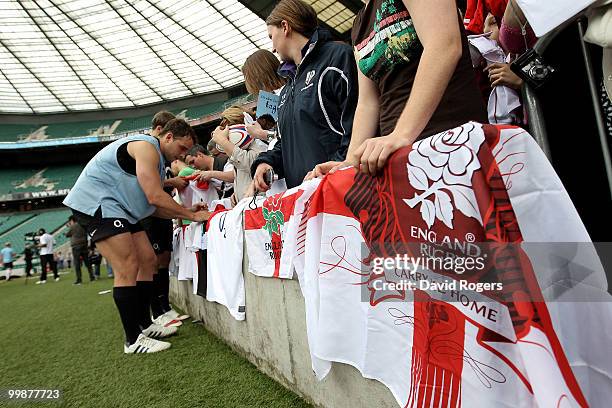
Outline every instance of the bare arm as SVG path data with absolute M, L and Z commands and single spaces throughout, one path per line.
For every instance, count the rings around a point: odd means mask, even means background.
M 231 156 L 233 153 L 235 145 L 229 140 L 229 127 L 225 127 L 224 129 L 217 127 L 212 134 L 212 140 L 223 149 L 228 156 Z
M 235 175 L 233 171 L 220 171 L 211 170 L 199 172 L 199 178 L 202 180 L 207 181 L 213 178 L 222 181 L 232 183 L 234 182 Z
M 212 177 L 217 179 L 218 180 L 226 182 L 233 183 L 235 179 L 235 172 L 230 170 L 231 171 L 213 171 L 213 175 Z
M 379 126 L 379 93 L 376 84 L 368 78 L 358 69 L 358 75 L 359 93 L 357 106 L 353 124 L 353 131 L 347 154 L 347 158 L 352 153 L 366 140 L 375 137 Z
M 164 180 L 164 188 L 173 188 L 182 189 L 186 187 L 189 183 L 189 182 L 182 177 L 175 177 Z
M 136 175 L 139 183 L 149 203 L 157 208 L 155 214 L 162 218 L 182 218 L 194 221 L 202 221 L 202 215 L 198 212 L 193 212 L 180 206 L 162 189 L 162 182 L 158 171 L 159 163 L 159 156 L 157 151 L 150 143 L 142 141 L 128 143 L 128 153 L 136 160 Z
M 445 92 L 462 54 L 462 47 L 457 10 L 453 0 L 403 0 L 413 20 L 414 25 L 424 49 L 417 71 L 413 87 L 407 103 L 394 129 L 394 133 L 398 133 L 412 142 L 419 136 L 430 120 Z
M 158 207 L 153 215 L 159 218 L 171 219 L 178 218 L 179 220 L 183 219 L 187 219 L 191 221 L 200 222 L 206 221 L 210 218 L 211 212 L 204 210 L 200 210 L 195 208 L 192 210 L 199 210 L 197 211 L 193 211 L 190 209 L 181 208 L 191 215 L 188 217 L 184 217 L 176 216 L 174 210 Z
M 413 23 L 424 49 L 420 59 L 410 96 L 391 134 L 379 138 L 367 140 L 348 159 L 355 166 L 361 164 L 361 171 L 372 175 L 384 166 L 389 156 L 399 148 L 412 144 L 421 133 L 433 115 L 446 89 L 462 53 L 461 37 L 457 11 L 454 0 L 403 0 L 412 18 Z

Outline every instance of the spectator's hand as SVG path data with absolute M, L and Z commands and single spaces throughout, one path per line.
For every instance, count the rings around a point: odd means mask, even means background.
M 233 193 L 230 198 L 230 200 L 232 207 L 235 207 L 237 205 L 238 201 L 237 197 L 235 193 Z
M 210 171 L 202 171 L 198 173 L 197 180 L 202 181 L 210 181 L 212 178 L 212 172 Z
M 208 211 L 204 210 L 200 211 L 198 211 L 194 213 L 193 222 L 202 222 L 206 221 L 211 218 L 210 217 L 212 213 Z
M 225 128 L 218 127 L 213 131 L 211 136 L 213 141 L 218 144 L 225 140 L 229 140 L 229 127 L 223 127 Z
M 208 206 L 207 203 L 202 202 L 196 204 L 192 207 L 189 209 L 193 212 L 196 212 L 206 210 L 208 210 Z
M 177 189 L 180 190 L 186 187 L 189 183 L 188 181 L 181 177 L 172 177 L 174 178 L 167 179 L 165 182 L 167 185 Z
M 254 123 L 245 126 L 248 134 L 256 138 L 264 140 L 267 140 L 268 135 L 267 131 L 263 129 L 259 123 L 255 121 Z
M 485 68 L 485 71 L 488 71 L 489 78 L 492 87 L 503 85 L 511 88 L 517 90 L 521 88 L 523 84 L 523 80 L 514 73 L 510 68 L 510 64 L 494 63 Z
M 344 160 L 344 162 L 334 161 L 327 161 L 329 162 L 322 163 L 315 166 L 313 170 L 308 173 L 304 179 L 304 181 L 310 180 L 314 178 L 318 178 L 322 177 L 327 174 L 332 174 L 341 168 L 346 167 L 352 165 Z
M 413 143 L 403 136 L 399 136 L 393 133 L 386 136 L 368 139 L 363 142 L 360 147 L 350 154 L 346 161 L 348 164 L 353 166 L 363 173 L 373 176 L 384 167 L 389 156 L 399 149 L 410 145 Z
M 257 168 L 254 177 L 254 186 L 257 190 L 262 192 L 266 191 L 270 188 L 264 180 L 264 174 L 273 167 L 266 163 L 260 163 Z

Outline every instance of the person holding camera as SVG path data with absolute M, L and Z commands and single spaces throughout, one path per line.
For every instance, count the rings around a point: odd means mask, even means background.
M 35 274 L 37 272 L 36 271 L 33 267 L 33 260 L 34 252 L 31 244 L 27 244 L 24 249 L 25 270 L 26 276 L 27 277 L 31 277 L 32 275 L 32 270 Z
M 89 261 L 87 245 L 88 243 L 86 232 L 84 228 L 78 224 L 75 217 L 71 214 L 67 224 L 69 229 L 65 234 L 65 236 L 70 238 L 70 241 L 76 276 L 75 286 L 82 284 L 81 259 L 82 258 L 88 271 L 90 283 L 96 280 L 95 279 L 91 265 Z
M 96 279 L 100 279 L 100 272 L 102 260 L 102 257 L 100 253 L 96 248 L 95 244 L 92 244 L 88 252 L 88 263 L 92 266 L 94 275 Z
M 455 0 L 369 0 L 353 21 L 352 40 L 358 62 L 359 97 L 353 124 L 353 133 L 345 162 L 329 162 L 316 166 L 310 176 L 320 176 L 341 167 L 352 165 L 365 174 L 374 175 L 383 167 L 394 152 L 418 140 L 472 121 L 487 122 L 487 113 L 476 83 L 470 56 L 467 39 Z
M 508 0 L 506 7 L 499 29 L 499 37 L 495 39 L 500 45 L 511 57 L 523 54 L 533 47 L 536 43 L 537 39 L 524 14 L 514 0 Z M 486 69 L 492 87 L 503 85 L 519 91 L 523 84 L 523 80 L 513 72 L 509 63 L 497 63 L 489 65 Z

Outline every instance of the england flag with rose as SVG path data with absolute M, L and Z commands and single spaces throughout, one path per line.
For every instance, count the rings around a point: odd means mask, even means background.
M 612 305 L 604 272 L 592 242 L 560 180 L 531 136 L 521 128 L 470 123 L 419 141 L 393 155 L 383 173 L 373 179 L 346 168 L 324 178 L 305 206 L 295 235 L 292 258 L 306 302 L 308 337 L 314 371 L 319 379 L 325 378 L 333 362 L 352 364 L 366 377 L 376 379 L 388 386 L 401 407 L 551 407 L 608 406 L 607 396 L 612 395 L 612 358 L 605 343 L 612 335 Z M 375 270 L 371 266 L 384 259 L 411 260 L 407 265 Z M 467 268 L 467 259 L 480 259 L 479 268 Z M 434 290 L 417 284 L 423 281 L 437 282 Z M 414 285 L 412 291 L 397 284 L 403 279 Z

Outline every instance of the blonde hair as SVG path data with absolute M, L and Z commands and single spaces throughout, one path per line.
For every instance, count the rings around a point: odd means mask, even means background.
M 252 95 L 257 96 L 260 91 L 264 91 L 271 92 L 282 87 L 285 84 L 286 80 L 280 76 L 277 72 L 280 66 L 280 62 L 271 51 L 261 49 L 256 51 L 247 58 L 242 68 L 243 73 L 247 90 Z
M 314 33 L 318 25 L 317 14 L 312 6 L 300 0 L 281 0 L 274 8 L 266 19 L 266 24 L 279 27 L 284 19 L 292 29 L 298 33 L 308 38 Z
M 221 115 L 221 126 L 233 125 L 240 124 L 244 124 L 244 112 L 246 112 L 244 109 L 238 106 L 231 106 L 224 110 Z

